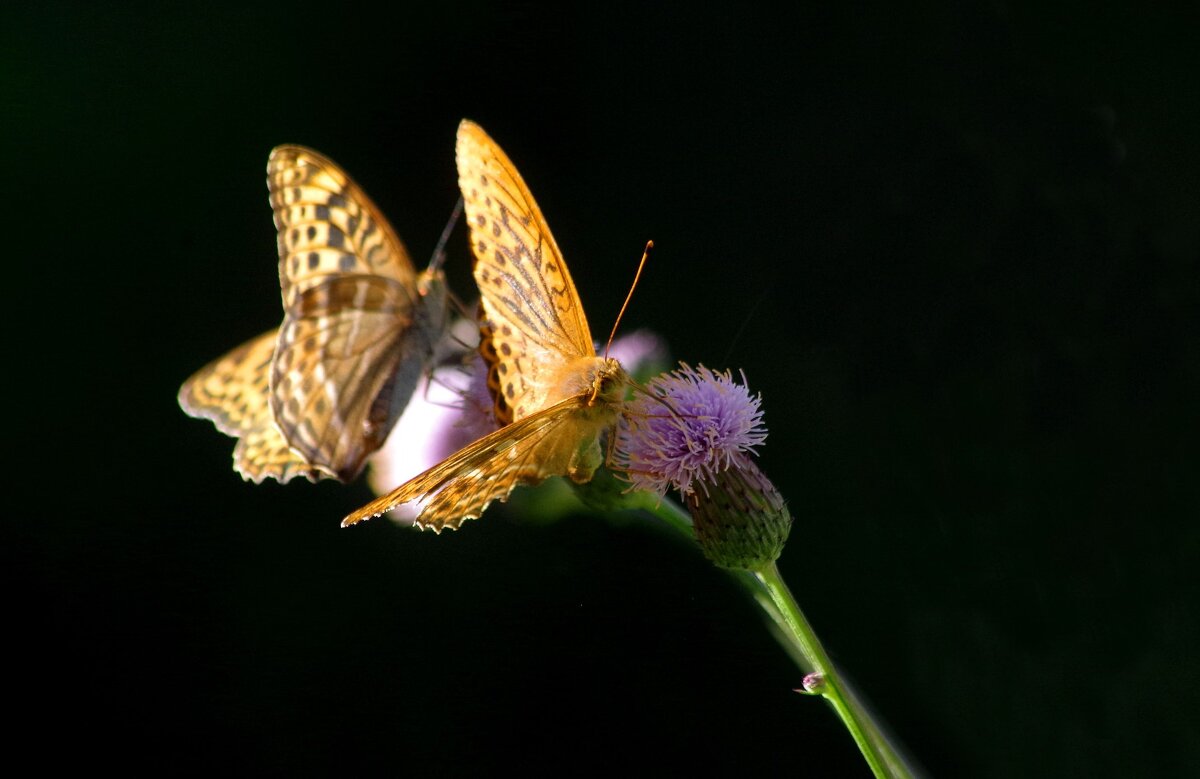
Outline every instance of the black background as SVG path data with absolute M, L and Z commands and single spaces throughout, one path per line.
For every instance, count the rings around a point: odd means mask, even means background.
M 476 119 L 513 157 L 553 226 L 597 333 L 608 331 L 647 238 L 658 247 L 625 322 L 662 333 L 678 359 L 743 370 L 763 399 L 770 436 L 760 462 L 788 499 L 797 521 L 780 567 L 828 647 L 932 776 L 1166 776 L 1198 771 L 1197 454 L 1200 65 L 1193 17 L 1136 5 L 947 4 L 919 11 L 882 4 L 802 7 L 783 17 L 745 10 L 589 4 L 574 10 L 469 2 L 358 8 L 312 3 L 221 8 L 54 4 L 2 12 L 0 120 L 9 184 L 4 187 L 9 416 L 16 422 L 6 481 L 10 738 L 38 749 L 40 765 L 122 766 L 131 773 L 474 773 L 506 770 L 727 771 L 863 777 L 868 772 L 831 710 L 792 691 L 802 676 L 731 581 L 654 523 L 580 516 L 542 527 L 499 508 L 455 534 L 413 534 L 382 520 L 340 531 L 338 519 L 370 496 L 365 485 L 244 485 L 228 466 L 233 441 L 179 412 L 174 393 L 191 371 L 281 318 L 263 170 L 271 146 L 307 144 L 335 158 L 374 196 L 422 265 L 457 198 L 452 141 L 460 117 Z M 452 285 L 469 296 L 468 258 L 460 227 L 448 257 Z

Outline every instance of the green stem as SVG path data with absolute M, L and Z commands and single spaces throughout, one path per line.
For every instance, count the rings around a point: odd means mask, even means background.
M 852 736 L 876 777 L 912 777 L 912 773 L 896 753 L 869 711 L 849 689 L 833 664 L 779 573 L 773 562 L 754 575 L 764 587 L 787 624 L 790 636 L 812 670 L 821 676 L 819 692 L 831 705 Z
M 911 779 L 915 774 L 901 758 L 869 711 L 837 671 L 780 574 L 774 562 L 759 572 L 730 571 L 777 627 L 780 640 L 784 641 L 803 670 L 818 673 L 822 681 L 817 691 L 829 702 L 855 741 L 875 776 Z M 691 517 L 683 508 L 669 499 L 632 491 L 625 496 L 629 507 L 647 511 L 690 539 L 694 538 Z

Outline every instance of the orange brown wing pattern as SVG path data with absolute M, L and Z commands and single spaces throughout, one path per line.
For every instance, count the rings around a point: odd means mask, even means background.
M 591 413 L 584 398 L 567 399 L 485 436 L 387 494 L 353 512 L 343 520 L 343 527 L 381 514 L 404 503 L 420 499 L 423 504 L 415 525 L 439 532 L 445 528 L 457 529 L 465 519 L 478 518 L 493 500 L 505 500 L 517 485 L 536 484 L 550 476 L 569 474 L 578 469 L 586 469 L 589 477 L 598 464 L 588 461 L 591 454 L 587 447 L 581 448 L 580 441 L 590 433 L 592 439 L 611 422 L 606 415 Z
M 479 126 L 465 119 L 459 126 L 456 154 L 460 183 L 475 261 L 474 275 L 481 294 L 483 309 L 495 349 L 499 388 L 517 420 L 552 402 L 547 385 L 556 370 L 579 357 L 596 356 L 581 302 L 553 236 L 527 185 L 505 153 Z
M 272 330 L 250 341 L 201 369 L 183 384 L 178 394 L 179 405 L 191 416 L 210 419 L 222 433 L 239 438 L 233 456 L 235 470 L 246 479 L 258 483 L 269 477 L 284 483 L 297 476 L 313 477 L 312 470 L 301 457 L 292 452 L 274 422 L 267 399 L 270 366 L 278 331 Z
M 407 402 L 444 326 L 444 287 L 440 274 L 418 281 L 404 245 L 371 200 L 337 165 L 313 150 L 284 145 L 273 150 L 268 166 L 268 183 L 278 234 L 280 284 L 285 311 L 271 372 L 270 401 L 276 423 L 291 447 L 318 470 L 347 482 L 358 474 L 367 456 L 380 447 Z M 435 294 L 421 295 L 422 288 L 432 288 Z
M 235 450 L 235 470 L 256 482 L 270 476 L 284 482 L 294 477 L 351 479 L 359 473 L 367 456 L 380 447 L 403 410 L 446 325 L 446 286 L 440 269 L 431 268 L 418 276 L 399 238 L 370 199 L 334 162 L 314 151 L 297 146 L 281 146 L 272 151 L 268 165 L 268 184 L 277 232 L 279 276 L 285 316 L 280 327 L 218 359 L 187 381 L 179 392 L 179 403 L 188 414 L 212 419 L 222 431 L 240 439 Z

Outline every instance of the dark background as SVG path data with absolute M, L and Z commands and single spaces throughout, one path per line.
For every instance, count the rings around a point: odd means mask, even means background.
M 658 247 L 625 322 L 662 333 L 678 359 L 743 370 L 763 401 L 770 434 L 760 462 L 788 499 L 797 521 L 780 567 L 827 646 L 932 776 L 1183 776 L 1200 771 L 1197 587 L 1200 192 L 1200 73 L 1193 17 L 1137 5 L 946 4 L 918 12 L 879 4 L 801 8 L 788 15 L 598 4 L 551 12 L 532 5 L 458 2 L 351 9 L 320 3 L 166 10 L 155 4 L 5 9 L 0 31 L 0 125 L 9 183 L 5 188 L 10 417 L 15 423 L 6 490 L 10 738 L 39 748 L 40 765 L 122 766 L 131 773 L 479 773 L 509 769 L 718 772 L 867 776 L 852 742 L 823 703 L 794 694 L 801 675 L 730 580 L 654 523 L 578 516 L 544 527 L 499 508 L 455 534 L 413 534 L 381 519 L 346 532 L 337 521 L 370 496 L 365 485 L 244 485 L 228 466 L 233 442 L 176 407 L 177 385 L 206 362 L 281 318 L 264 166 L 272 145 L 303 142 L 337 159 L 377 201 L 423 265 L 457 196 L 452 141 L 460 117 L 478 120 L 515 160 L 554 228 L 597 334 L 610 327 L 647 238 Z M 460 227 L 448 258 L 453 286 L 469 296 L 468 260 Z

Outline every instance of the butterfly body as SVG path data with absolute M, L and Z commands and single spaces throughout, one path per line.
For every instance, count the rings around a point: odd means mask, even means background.
M 449 290 L 443 273 L 439 270 L 423 272 L 417 279 L 417 289 L 420 303 L 414 307 L 410 326 L 410 336 L 402 341 L 395 360 L 395 368 L 377 397 L 371 413 L 363 425 L 363 437 L 377 442 L 380 447 L 408 404 L 422 376 L 427 375 L 436 356 L 441 336 L 448 326 L 448 300 Z
M 599 439 L 600 435 L 617 421 L 630 379 L 618 361 L 609 358 L 585 357 L 568 364 L 556 374 L 557 384 L 547 396 L 550 404 L 570 399 L 580 403 L 574 414 L 578 446 L 574 455 L 570 457 L 563 473 L 576 482 L 583 483 L 589 481 L 603 461 Z
M 547 224 L 524 181 L 505 153 L 475 124 L 464 119 L 459 128 L 456 151 L 460 185 L 475 262 L 473 274 L 481 295 L 481 353 L 489 369 L 488 382 L 501 428 L 462 449 L 439 464 L 347 516 L 342 525 L 350 525 L 415 499 L 422 504 L 415 525 L 433 529 L 456 528 L 466 519 L 479 517 L 490 502 L 506 499 L 516 485 L 533 485 L 558 474 L 580 483 L 588 481 L 603 462 L 600 437 L 619 420 L 631 380 L 616 360 L 597 356 L 578 293 Z
M 179 403 L 188 414 L 213 420 L 221 431 L 239 438 L 234 454 L 234 469 L 256 483 L 268 477 L 285 482 L 298 475 L 351 481 L 361 470 L 367 457 L 381 446 L 409 400 L 422 373 L 428 370 L 447 320 L 447 289 L 440 267 L 417 273 L 400 239 L 372 201 L 336 164 L 316 151 L 297 146 L 279 146 L 270 153 L 267 182 L 276 225 L 284 319 L 278 330 L 259 337 L 198 371 L 180 387 Z

